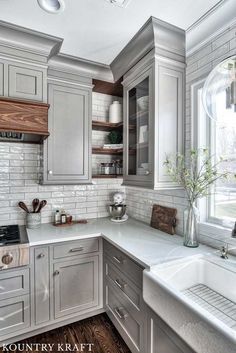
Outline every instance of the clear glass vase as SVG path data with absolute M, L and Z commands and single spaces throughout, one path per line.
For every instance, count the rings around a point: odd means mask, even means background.
M 198 235 L 199 215 L 199 211 L 195 203 L 191 204 L 190 202 L 188 206 L 184 211 L 184 246 L 194 248 L 199 246 Z

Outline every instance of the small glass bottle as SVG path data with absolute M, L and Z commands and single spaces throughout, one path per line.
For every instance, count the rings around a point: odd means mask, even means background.
M 61 223 L 61 219 L 60 212 L 59 210 L 56 210 L 54 216 L 54 223 L 56 224 L 60 224 Z
M 62 210 L 61 213 L 61 224 L 66 224 L 67 220 L 67 216 L 64 210 Z

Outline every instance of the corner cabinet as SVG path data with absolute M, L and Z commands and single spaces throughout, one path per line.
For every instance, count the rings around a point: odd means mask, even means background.
M 49 83 L 48 88 L 48 102 L 50 105 L 48 121 L 50 135 L 44 145 L 44 166 L 43 183 L 48 184 L 64 184 L 87 183 L 91 181 L 91 167 L 90 163 L 91 153 L 91 110 L 92 88 L 80 85 L 73 85 L 62 83 Z
M 183 63 L 161 57 L 152 57 L 151 53 L 144 58 L 124 76 L 123 86 L 124 90 L 124 184 L 128 185 L 146 187 L 158 189 L 165 188 L 178 187 L 170 179 L 166 172 L 164 164 L 166 156 L 173 156 L 177 153 L 183 151 L 184 106 L 184 88 L 185 66 Z

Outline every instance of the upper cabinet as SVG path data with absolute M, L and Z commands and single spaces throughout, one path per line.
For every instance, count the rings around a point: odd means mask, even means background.
M 49 110 L 49 129 L 50 135 L 45 143 L 44 154 L 44 183 L 54 184 L 55 183 L 86 183 L 90 181 L 91 176 L 90 163 L 91 149 L 90 145 L 91 141 L 91 88 L 77 87 L 64 84 L 56 84 L 50 83 L 48 88 L 50 109 Z
M 124 50 L 119 57 L 120 61 L 112 63 L 117 71 L 121 73 L 120 63 L 131 65 L 127 62 L 128 58 L 136 64 L 125 73 L 123 82 L 124 94 L 124 184 L 158 189 L 178 187 L 168 176 L 164 164 L 167 156 L 174 156 L 183 151 L 184 107 L 185 72 L 184 39 L 184 34 L 182 30 L 158 20 L 152 18 L 141 31 Z M 140 58 L 133 41 L 138 45 L 143 45 L 143 32 L 145 27 L 145 40 L 146 46 L 149 38 L 152 48 L 144 57 Z M 137 58 L 131 60 L 131 50 L 141 60 L 137 62 Z
M 43 102 L 47 102 L 47 68 L 42 66 L 32 65 L 24 63 L 20 63 L 8 60 L 0 60 L 0 95 L 5 97 L 24 100 L 29 100 Z
M 166 172 L 164 164 L 167 156 L 172 156 L 183 151 L 184 105 L 184 66 L 161 58 L 150 60 L 151 55 L 149 55 L 140 62 L 130 74 L 126 74 L 123 82 L 124 88 L 124 181 L 126 185 L 140 186 L 154 188 L 166 188 L 178 186 L 172 182 Z
M 91 117 L 92 101 L 92 79 L 83 77 L 76 72 L 71 60 L 63 58 L 60 63 L 51 61 L 48 72 L 48 102 L 50 106 L 48 120 L 48 125 L 50 136 L 44 143 L 43 174 L 42 184 L 64 184 L 91 183 L 91 157 L 92 153 L 91 148 L 92 121 Z M 70 74 L 68 68 L 66 64 L 70 67 Z

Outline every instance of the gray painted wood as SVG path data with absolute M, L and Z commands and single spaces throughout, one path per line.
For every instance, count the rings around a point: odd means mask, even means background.
M 99 259 L 97 255 L 89 257 L 56 263 L 54 265 L 54 270 L 53 275 L 54 279 L 54 300 L 55 318 L 63 317 L 96 307 L 99 303 L 98 277 L 99 275 Z
M 88 183 L 91 179 L 91 99 L 91 88 L 86 88 L 60 84 L 49 84 L 49 104 L 51 105 L 49 111 L 49 129 L 50 135 L 45 144 L 44 153 L 44 183 L 54 184 Z
M 35 304 L 34 311 L 34 321 L 36 325 L 38 325 L 50 321 L 50 297 L 49 292 L 50 282 L 49 255 L 49 251 L 48 247 L 38 247 L 34 249 L 34 306 Z
M 4 67 L 3 63 L 0 62 L 0 96 L 3 96 L 4 94 Z
M 140 310 L 142 302 L 142 291 L 132 282 L 128 279 L 125 274 L 116 268 L 108 258 L 109 257 L 105 256 L 104 261 L 105 268 L 104 270 L 107 281 L 112 281 L 108 283 L 114 283 L 112 284 L 116 287 L 117 291 L 122 291 L 127 298 L 133 305 L 137 310 Z
M 43 75 L 42 71 L 35 69 L 26 68 L 15 64 L 10 64 L 8 67 L 9 76 L 9 80 L 8 95 L 13 98 L 28 99 L 38 101 L 43 101 Z
M 2 340 L 4 343 L 4 336 L 11 334 L 16 334 L 17 331 L 22 330 L 30 325 L 30 308 L 29 295 L 24 295 L 26 296 L 21 296 L 7 299 L 0 301 L 0 318 L 1 316 L 0 325 L 0 335 L 1 339 L 0 344 Z
M 147 309 L 148 311 L 148 324 L 147 328 L 148 340 L 148 353 L 165 353 L 169 352 L 174 353 L 194 353 L 189 346 L 187 346 L 185 342 L 178 336 L 174 332 L 171 328 L 164 323 L 151 309 Z
M 134 261 L 128 256 L 114 246 L 109 243 L 110 242 L 104 241 L 104 251 L 109 260 L 114 265 L 123 273 L 133 281 L 137 287 L 142 288 L 142 286 L 143 268 Z
M 6 299 L 18 296 L 24 295 L 29 293 L 29 270 L 28 268 L 26 269 L 22 269 L 7 270 L 3 272 L 0 273 L 0 300 Z
M 86 240 L 81 240 L 72 242 L 68 242 L 63 244 L 54 246 L 53 251 L 53 258 L 56 259 L 64 258 L 69 256 L 71 258 L 74 256 L 80 256 L 78 255 L 99 251 L 99 243 L 98 239 L 84 239 Z
M 154 49 L 125 75 L 123 83 L 124 89 L 124 185 L 138 186 L 157 189 L 178 188 L 178 184 L 173 182 L 167 175 L 165 166 L 163 164 L 167 155 L 173 155 L 183 152 L 184 108 L 185 72 L 185 64 L 160 56 L 156 56 Z M 145 77 L 149 77 L 150 88 L 149 89 L 149 146 L 149 168 L 150 174 L 142 176 L 138 175 L 128 175 L 128 135 L 129 134 L 128 125 L 129 114 L 128 109 L 128 92 Z

